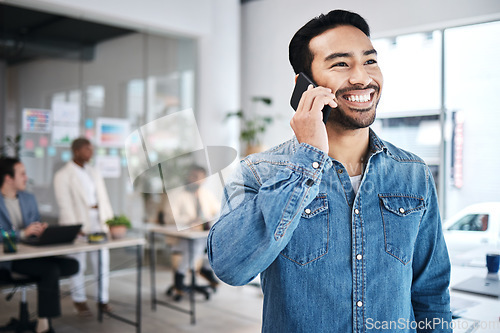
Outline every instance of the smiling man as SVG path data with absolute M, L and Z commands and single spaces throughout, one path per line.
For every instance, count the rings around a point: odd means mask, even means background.
M 264 300 L 262 332 L 363 332 L 367 331 L 408 332 L 451 332 L 451 317 L 449 299 L 450 262 L 442 233 L 435 186 L 431 173 L 425 163 L 417 156 L 380 139 L 369 127 L 374 120 L 383 85 L 383 80 L 366 21 L 356 13 L 336 10 L 311 20 L 297 32 L 290 42 L 289 57 L 295 73 L 303 72 L 318 85 L 304 92 L 290 124 L 295 134 L 294 138 L 268 151 L 246 157 L 225 189 L 226 201 L 219 221 L 212 227 L 208 240 L 208 252 L 212 267 L 221 280 L 232 285 L 244 285 L 260 274 Z M 327 104 L 333 108 L 326 125 L 322 121 L 322 109 Z

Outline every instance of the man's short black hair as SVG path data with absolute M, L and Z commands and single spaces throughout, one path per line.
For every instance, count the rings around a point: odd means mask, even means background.
M 7 157 L 3 157 L 5 158 L 0 158 L 0 187 L 2 187 L 4 182 L 5 176 L 8 175 L 13 179 L 15 175 L 15 171 L 14 166 L 19 163 L 21 163 L 21 161 L 17 158 Z
M 82 137 L 76 139 L 72 142 L 71 147 L 72 152 L 78 151 L 78 150 L 84 146 L 89 145 L 91 145 L 91 142 L 87 139 Z
M 311 78 L 312 78 L 311 66 L 314 56 L 309 47 L 310 40 L 330 29 L 340 26 L 353 26 L 359 29 L 368 37 L 370 37 L 370 30 L 368 24 L 365 19 L 358 14 L 349 11 L 341 10 L 334 10 L 325 15 L 323 14 L 312 19 L 296 32 L 289 44 L 289 60 L 296 74 L 303 72 Z

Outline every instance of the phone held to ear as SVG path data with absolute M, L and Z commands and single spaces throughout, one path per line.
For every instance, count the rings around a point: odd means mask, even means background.
M 312 84 L 315 88 L 317 85 L 311 79 L 304 74 L 305 73 L 299 72 L 298 76 L 294 90 L 291 97 L 290 104 L 294 110 L 297 110 L 298 105 L 303 93 L 308 89 L 308 86 Z M 326 122 L 332 109 L 330 105 L 325 105 L 322 110 L 323 114 L 323 121 L 326 125 Z

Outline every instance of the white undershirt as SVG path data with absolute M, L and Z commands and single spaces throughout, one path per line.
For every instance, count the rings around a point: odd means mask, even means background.
M 89 206 L 96 206 L 97 202 L 96 188 L 94 182 L 90 173 L 86 166 L 82 167 L 73 162 L 79 178 L 83 187 L 84 192 Z
M 360 184 L 361 183 L 362 175 L 359 175 L 355 176 L 349 177 L 355 194 L 357 194 Z
M 17 197 L 13 198 L 4 197 L 4 201 L 7 211 L 9 215 L 13 230 L 19 230 L 23 229 L 23 220 L 19 202 L 18 198 Z

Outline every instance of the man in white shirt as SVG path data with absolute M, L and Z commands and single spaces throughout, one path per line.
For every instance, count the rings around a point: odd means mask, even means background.
M 54 181 L 55 196 L 59 207 L 59 221 L 60 225 L 82 224 L 82 234 L 101 232 L 109 232 L 105 221 L 113 217 L 113 212 L 103 179 L 99 172 L 88 164 L 93 155 L 93 148 L 89 140 L 82 138 L 73 140 L 71 148 L 74 158 L 55 174 Z M 91 314 L 86 301 L 84 272 L 86 268 L 86 253 L 78 253 L 73 256 L 80 264 L 80 271 L 71 278 L 72 288 L 72 296 L 76 311 L 81 316 L 90 316 Z M 111 310 L 108 304 L 109 298 L 109 250 L 102 249 L 102 292 L 99 305 L 105 313 Z M 97 283 L 98 266 L 98 252 L 89 252 L 95 279 Z M 97 299 L 99 300 L 97 293 L 97 284 L 95 282 Z

